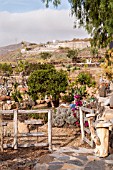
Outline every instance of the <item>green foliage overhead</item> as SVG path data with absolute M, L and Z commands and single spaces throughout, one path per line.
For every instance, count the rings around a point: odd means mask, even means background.
M 71 6 L 72 15 L 75 15 L 76 19 L 75 20 L 75 27 L 79 26 L 83 26 L 87 31 L 93 38 L 92 42 L 91 42 L 93 46 L 104 47 L 108 45 L 112 38 L 113 30 L 113 0 L 68 0 Z M 51 2 L 56 6 L 58 6 L 61 2 L 63 0 L 41 0 L 46 4 L 47 8 L 50 1 Z
M 37 70 L 33 72 L 30 76 L 28 80 L 29 93 L 32 97 L 34 101 L 38 98 L 39 94 L 42 96 L 45 96 L 45 94 L 50 94 L 55 97 L 58 96 L 59 96 L 60 92 L 65 92 L 67 85 L 68 85 L 67 76 L 65 72 L 61 70 L 62 71 L 57 71 L 54 69 L 39 69 L 41 70 Z
M 42 0 L 43 3 L 45 3 L 46 7 L 49 7 L 49 2 L 52 2 L 55 7 L 61 4 L 61 0 Z

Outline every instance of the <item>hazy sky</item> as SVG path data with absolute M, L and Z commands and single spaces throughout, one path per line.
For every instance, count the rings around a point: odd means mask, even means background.
M 39 0 L 0 0 L 0 46 L 9 45 L 9 44 L 18 43 L 22 41 L 41 43 L 54 40 L 70 40 L 74 38 L 84 38 L 88 37 L 87 33 L 82 29 L 74 29 L 74 19 L 71 15 L 70 6 L 68 2 L 68 0 L 62 0 L 62 4 L 57 8 L 54 8 L 50 3 L 50 8 L 46 9 L 44 4 Z

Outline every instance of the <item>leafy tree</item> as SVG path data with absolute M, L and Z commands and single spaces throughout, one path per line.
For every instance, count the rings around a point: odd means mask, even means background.
M 75 62 L 77 59 L 78 54 L 78 50 L 74 49 L 76 50 L 70 50 L 72 49 L 68 50 L 67 57 L 72 59 L 72 62 Z
M 52 96 L 52 97 L 55 101 L 59 99 L 59 96 L 61 92 L 65 92 L 67 85 L 68 85 L 67 76 L 66 74 L 63 70 L 57 71 L 54 69 L 39 69 L 41 70 L 37 70 L 32 73 L 28 79 L 29 94 L 31 95 L 34 101 L 36 101 L 36 98 L 37 100 L 39 95 L 44 96 L 47 94 L 53 95 Z
M 91 44 L 95 46 L 102 47 L 103 47 L 107 46 L 110 41 L 111 41 L 113 32 L 113 18 L 112 20 L 113 12 L 113 0 L 75 0 L 68 0 L 71 6 L 72 15 L 75 15 L 76 18 L 75 23 L 75 27 L 79 25 L 79 26 L 83 26 L 93 38 Z M 48 8 L 49 2 L 52 2 L 54 6 L 58 6 L 61 2 L 61 0 L 42 0 L 46 5 Z

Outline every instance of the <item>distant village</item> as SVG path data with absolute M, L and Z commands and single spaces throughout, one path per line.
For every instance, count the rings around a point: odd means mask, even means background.
M 82 40 L 76 39 L 71 40 L 73 41 L 62 41 L 54 40 L 51 42 L 47 42 L 46 44 L 42 44 L 36 45 L 38 44 L 31 43 L 27 45 L 27 48 L 24 48 L 26 43 L 24 44 L 22 49 L 21 50 L 22 53 L 32 54 L 36 54 L 42 52 L 52 52 L 59 51 L 57 50 L 63 48 L 78 49 L 83 49 L 89 47 L 90 47 L 90 43 L 89 39 L 80 39 Z

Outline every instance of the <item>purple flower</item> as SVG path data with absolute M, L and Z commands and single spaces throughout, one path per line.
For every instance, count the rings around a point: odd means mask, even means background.
M 77 108 L 72 108 L 72 111 L 75 111 L 76 109 Z
M 74 113 L 73 116 L 76 117 L 76 113 Z
M 79 122 L 77 120 L 75 123 L 76 126 L 80 126 Z
M 88 121 L 85 121 L 85 125 L 84 123 L 85 127 L 88 127 L 89 126 Z
M 80 95 L 75 95 L 74 98 L 76 99 L 80 99 Z
M 82 106 L 82 102 L 80 101 L 76 101 L 75 105 L 76 103 L 76 106 Z

